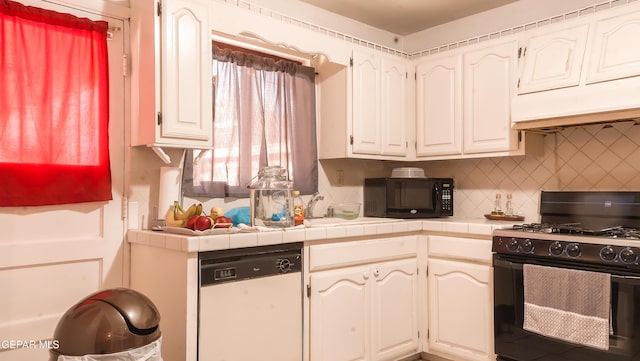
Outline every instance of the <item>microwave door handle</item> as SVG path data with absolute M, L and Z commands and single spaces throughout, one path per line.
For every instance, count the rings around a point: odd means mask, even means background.
M 436 213 L 440 213 L 441 209 L 440 194 L 439 188 L 437 183 L 435 183 L 433 187 L 432 194 L 432 205 L 436 212 Z

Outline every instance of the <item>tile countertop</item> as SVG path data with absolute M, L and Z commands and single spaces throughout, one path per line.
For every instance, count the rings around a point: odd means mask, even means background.
M 261 232 L 248 232 L 226 233 L 200 236 L 176 234 L 163 231 L 141 230 L 129 230 L 127 234 L 127 242 L 163 248 L 187 253 L 211 251 L 305 241 L 320 241 L 334 239 L 345 239 L 357 237 L 416 232 L 464 234 L 490 237 L 494 229 L 509 228 L 518 222 L 491 221 L 484 219 L 439 218 L 431 219 L 409 220 L 371 218 L 361 217 L 352 221 L 315 225 L 311 227 L 298 227 L 280 230 Z

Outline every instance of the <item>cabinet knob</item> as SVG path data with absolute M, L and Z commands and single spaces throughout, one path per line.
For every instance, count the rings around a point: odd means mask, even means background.
M 368 271 L 363 273 L 363 278 L 366 279 L 364 280 L 369 279 L 370 275 Z
M 377 277 L 380 275 L 380 270 L 376 268 L 373 272 L 374 276 Z

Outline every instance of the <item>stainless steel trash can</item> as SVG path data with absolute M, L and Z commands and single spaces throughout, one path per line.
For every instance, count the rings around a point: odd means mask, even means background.
M 125 288 L 115 288 L 97 292 L 85 298 L 69 309 L 61 318 L 55 330 L 53 338 L 58 341 L 58 348 L 50 350 L 50 361 L 65 360 L 109 360 L 108 355 L 119 355 L 117 359 L 136 360 L 162 360 L 159 354 L 161 336 L 160 327 L 160 315 L 154 304 L 144 295 L 134 290 Z M 144 358 L 134 358 L 141 353 L 131 352 L 145 347 Z M 95 355 L 95 357 L 85 357 L 88 355 Z

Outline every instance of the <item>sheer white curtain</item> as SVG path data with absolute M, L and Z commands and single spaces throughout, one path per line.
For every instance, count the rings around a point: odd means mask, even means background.
M 276 60 L 242 52 L 220 49 L 214 45 L 213 73 L 215 78 L 214 149 L 194 165 L 192 152 L 188 152 L 183 175 L 183 191 L 186 196 L 215 198 L 226 197 L 245 197 L 249 195 L 247 186 L 261 167 L 279 165 L 287 169 L 295 188 L 305 195 L 317 191 L 317 163 L 315 93 L 315 69 L 282 60 Z

